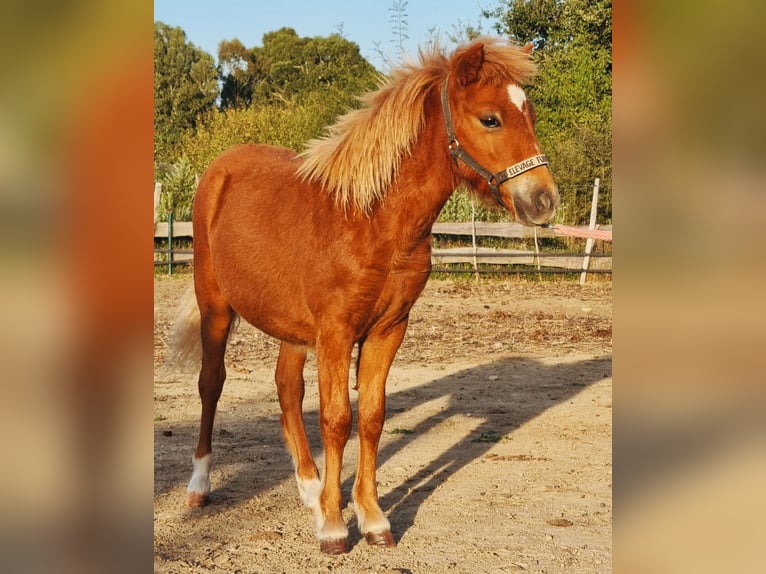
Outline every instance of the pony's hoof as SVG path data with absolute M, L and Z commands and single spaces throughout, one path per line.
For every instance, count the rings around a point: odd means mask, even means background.
M 198 507 L 202 507 L 208 504 L 209 498 L 207 494 L 195 492 L 187 492 L 187 506 L 194 508 Z
M 369 532 L 365 534 L 365 539 L 370 546 L 385 547 L 395 547 L 396 543 L 389 529 L 384 531 L 376 533 L 374 532 Z
M 320 541 L 320 551 L 329 555 L 338 555 L 348 553 L 347 538 L 342 538 L 340 539 L 329 539 Z

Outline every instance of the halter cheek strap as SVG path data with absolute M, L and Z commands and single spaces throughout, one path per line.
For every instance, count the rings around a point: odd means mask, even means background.
M 455 134 L 452 119 L 448 98 L 448 83 L 449 75 L 444 80 L 441 87 L 441 103 L 448 139 L 448 149 L 456 162 L 460 160 L 486 180 L 495 199 L 502 207 L 507 208 L 503 201 L 500 191 L 500 187 L 504 182 L 525 172 L 540 166 L 549 164 L 547 155 L 541 154 L 526 159 L 496 173 L 491 172 L 474 159 L 460 144 Z

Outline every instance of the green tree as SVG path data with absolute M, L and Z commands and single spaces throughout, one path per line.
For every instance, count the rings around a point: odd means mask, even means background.
M 220 105 L 222 109 L 231 107 L 238 108 L 248 107 L 251 103 L 256 65 L 255 57 L 253 51 L 246 48 L 237 38 L 230 40 L 225 40 L 219 43 L 218 50 L 218 57 L 220 73 L 222 83 Z
M 275 97 L 298 97 L 310 92 L 325 91 L 329 89 L 349 93 L 360 94 L 375 86 L 378 77 L 377 72 L 361 55 L 358 46 L 336 34 L 327 37 L 301 38 L 291 28 L 284 28 L 279 31 L 264 35 L 262 48 L 256 49 L 256 57 L 261 57 L 265 65 L 263 70 L 265 74 L 259 85 L 259 93 L 268 98 Z
M 507 34 L 520 43 L 533 42 L 536 51 L 541 51 L 549 47 L 549 38 L 555 40 L 561 37 L 562 27 L 561 17 L 564 4 L 563 0 L 514 0 L 504 3 L 492 10 L 485 10 L 485 16 L 495 18 L 499 20 L 495 27 L 498 32 Z
M 214 95 L 188 115 L 171 114 L 173 99 L 167 94 L 188 93 L 187 86 L 177 87 L 161 76 L 155 76 L 155 176 L 173 191 L 177 215 L 191 208 L 193 179 L 200 175 L 217 155 L 232 145 L 251 142 L 278 145 L 300 151 L 308 140 L 322 135 L 326 127 L 334 122 L 338 116 L 359 105 L 357 97 L 377 85 L 379 74 L 360 54 L 358 46 L 336 33 L 328 37 L 300 38 L 293 29 L 286 28 L 265 34 L 262 47 L 248 48 L 236 39 L 222 41 L 218 47 L 219 65 L 216 72 L 211 59 L 188 44 L 181 28 L 170 29 L 158 22 L 155 27 L 155 62 L 161 61 L 160 70 L 177 82 L 190 61 L 204 62 L 213 82 L 221 81 L 220 107 L 214 105 Z
M 217 71 L 212 57 L 187 41 L 185 32 L 179 27 L 173 28 L 161 22 L 155 22 L 154 29 L 154 106 L 155 160 L 165 157 L 173 147 L 184 130 L 195 126 L 199 114 L 214 107 L 215 101 L 218 96 Z

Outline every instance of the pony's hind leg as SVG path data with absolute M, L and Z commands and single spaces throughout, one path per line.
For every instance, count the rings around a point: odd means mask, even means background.
M 228 337 L 235 313 L 227 304 L 220 302 L 200 301 L 201 322 L 202 358 L 198 387 L 202 406 L 198 444 L 193 457 L 193 474 L 187 489 L 187 504 L 195 508 L 207 504 L 210 491 L 210 472 L 212 461 L 212 437 L 213 425 L 217 404 L 220 397 L 226 374 L 224 363 L 224 356 Z
M 281 409 L 283 414 L 281 418 L 283 435 L 294 462 L 296 479 L 300 496 L 304 504 L 316 513 L 318 507 L 321 485 L 318 470 L 311 454 L 305 430 L 302 408 L 305 390 L 303 375 L 306 353 L 306 349 L 281 342 L 275 377 Z
M 380 508 L 378 500 L 376 478 L 377 452 L 385 418 L 385 385 L 391 364 L 405 334 L 407 322 L 406 319 L 384 334 L 371 334 L 360 346 L 358 368 L 358 421 L 359 449 L 357 474 L 353 490 L 353 504 L 360 530 L 370 545 L 392 547 L 396 545 L 390 529 L 390 524 Z

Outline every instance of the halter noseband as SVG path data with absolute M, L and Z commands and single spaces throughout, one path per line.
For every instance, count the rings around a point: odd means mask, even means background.
M 496 173 L 492 173 L 473 158 L 460 144 L 454 131 L 448 98 L 448 85 L 449 75 L 444 80 L 441 87 L 441 101 L 448 139 L 448 148 L 456 163 L 460 160 L 486 180 L 496 200 L 502 207 L 507 208 L 502 199 L 500 192 L 500 185 L 506 181 L 525 172 L 540 166 L 549 164 L 547 155 L 542 154 L 528 158 Z

